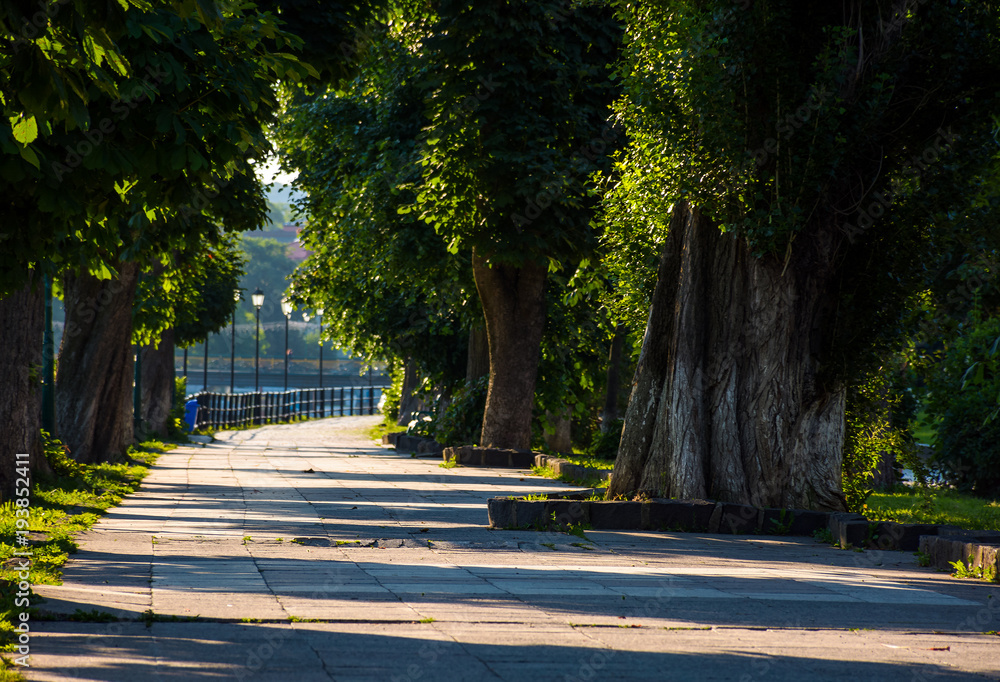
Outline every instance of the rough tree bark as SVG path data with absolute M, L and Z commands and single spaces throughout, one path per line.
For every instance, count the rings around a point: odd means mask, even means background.
M 470 329 L 467 359 L 466 380 L 471 382 L 489 374 L 489 343 L 485 326 L 478 326 Z
M 0 356 L 0 462 L 0 503 L 15 499 L 16 466 L 29 465 L 33 472 L 47 471 L 48 467 L 43 458 L 40 436 L 41 415 L 42 340 L 44 320 L 44 307 L 42 278 L 33 275 L 28 285 L 0 300 L 0 347 L 4 348 Z M 29 461 L 17 460 L 16 453 L 29 453 Z
M 477 289 L 485 314 L 490 363 L 489 382 L 480 443 L 484 446 L 520 449 L 530 449 L 532 408 L 540 351 L 540 346 L 545 320 L 545 287 L 547 268 L 543 263 L 525 262 L 521 267 L 492 263 L 477 253 L 473 253 L 473 267 Z
M 846 509 L 841 487 L 845 394 L 843 385 L 821 385 L 818 370 L 826 353 L 832 315 L 830 304 L 834 274 L 831 257 L 839 236 L 834 226 L 801 236 L 787 263 L 773 258 L 755 259 L 743 241 L 725 234 L 693 208 L 678 203 L 674 209 L 626 417 L 622 440 L 608 495 L 617 496 L 640 490 L 675 498 L 708 498 L 756 505 L 841 510 Z
M 132 389 L 133 383 L 133 353 L 130 341 L 132 307 L 140 268 L 135 263 L 122 263 L 119 277 L 109 280 L 100 280 L 88 274 L 64 276 L 63 283 L 66 307 L 66 329 L 62 340 L 57 380 L 56 408 L 61 437 L 73 458 L 82 463 L 112 461 L 124 454 L 133 441 Z
M 147 432 L 163 437 L 167 436 L 167 426 L 172 405 L 174 388 L 174 328 L 169 328 L 161 334 L 156 347 L 143 347 L 141 354 L 141 377 L 143 425 Z M 140 436 L 140 440 L 146 439 Z
M 621 381 L 620 377 L 622 356 L 625 339 L 627 334 L 625 326 L 620 324 L 616 328 L 609 354 L 608 367 L 606 377 L 606 388 L 604 405 L 601 416 L 600 429 L 602 433 L 606 433 L 611 424 L 618 419 L 618 399 L 621 388 Z

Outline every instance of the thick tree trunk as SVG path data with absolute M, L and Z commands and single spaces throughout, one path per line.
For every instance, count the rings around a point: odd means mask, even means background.
M 618 397 L 621 386 L 620 374 L 623 349 L 626 336 L 626 330 L 624 325 L 617 325 L 609 354 L 608 366 L 606 378 L 606 389 L 604 405 L 601 416 L 600 429 L 602 433 L 606 433 L 611 424 L 618 419 Z
M 470 329 L 467 359 L 466 380 L 472 382 L 484 376 L 488 376 L 490 367 L 489 362 L 489 342 L 485 326 L 478 326 Z
M 143 425 L 148 434 L 153 434 L 166 438 L 168 422 L 172 405 L 174 388 L 174 328 L 168 328 L 161 335 L 155 348 L 151 347 L 143 348 L 141 354 L 141 380 Z M 139 434 L 139 440 L 145 440 L 147 434 Z
M 63 282 L 66 306 L 66 327 L 61 346 L 57 382 L 57 411 L 61 437 L 75 460 L 85 463 L 112 461 L 124 454 L 133 441 L 132 389 L 133 385 L 133 353 L 130 341 L 132 308 L 139 270 L 135 263 L 122 263 L 118 279 L 100 280 L 88 274 L 65 276 Z
M 819 382 L 818 367 L 826 353 L 831 314 L 828 304 L 834 272 L 828 264 L 838 236 L 835 230 L 816 230 L 785 264 L 774 258 L 755 259 L 742 240 L 726 235 L 696 210 L 679 203 L 674 210 L 631 395 L 609 497 L 640 491 L 674 498 L 708 498 L 756 505 L 845 510 L 840 484 L 844 426 L 845 391 L 841 385 L 825 386 Z
M 417 372 L 416 363 L 411 359 L 407 359 L 404 368 L 404 377 L 401 389 L 399 411 L 397 422 L 398 425 L 406 425 L 415 418 L 415 413 L 420 411 L 423 407 L 422 403 L 414 394 L 419 378 Z
M 473 267 L 476 284 L 485 315 L 490 361 L 489 383 L 480 442 L 482 446 L 521 449 L 530 449 L 532 408 L 545 315 L 545 286 L 547 271 L 546 264 L 527 262 L 520 267 L 491 263 L 477 253 L 473 253 Z
M 42 278 L 36 275 L 24 288 L 0 300 L 0 371 L 0 503 L 14 499 L 18 475 L 15 468 L 28 465 L 33 472 L 45 471 L 49 469 L 43 458 L 40 438 L 41 412 L 42 343 L 44 312 Z M 28 453 L 28 461 L 16 457 L 16 453 Z

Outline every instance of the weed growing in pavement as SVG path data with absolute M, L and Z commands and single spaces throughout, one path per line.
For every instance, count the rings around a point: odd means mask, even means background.
M 793 520 L 788 510 L 782 509 L 779 513 L 779 518 L 775 519 L 774 518 L 770 519 L 771 525 L 770 534 L 775 535 L 787 535 L 791 529 L 792 521 Z
M 931 559 L 930 555 L 918 550 L 914 555 L 917 559 L 918 565 L 922 567 L 929 567 L 931 563 Z
M 831 531 L 827 528 L 821 528 L 813 532 L 813 538 L 818 542 L 826 544 L 839 545 L 834 539 Z
M 438 464 L 439 467 L 449 469 L 454 468 L 460 466 L 457 460 L 452 459 L 445 462 L 442 462 Z
M 966 563 L 960 560 L 948 563 L 955 569 L 952 577 L 960 579 L 972 578 L 984 580 L 988 582 L 993 582 L 997 576 L 995 570 L 992 566 L 982 567 L 975 566 L 975 560 L 974 556 L 970 555 Z

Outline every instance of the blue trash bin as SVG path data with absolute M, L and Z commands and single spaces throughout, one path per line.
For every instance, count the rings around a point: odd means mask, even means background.
M 195 427 L 199 404 L 197 400 L 193 399 L 185 402 L 185 422 L 188 424 L 189 432 L 193 431 Z

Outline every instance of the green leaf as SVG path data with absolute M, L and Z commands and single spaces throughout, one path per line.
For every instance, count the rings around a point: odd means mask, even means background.
M 20 156 L 37 169 L 40 169 L 40 164 L 36 154 L 30 147 L 25 147 L 19 150 Z
M 13 125 L 13 134 L 15 139 L 23 145 L 27 145 L 34 141 L 38 135 L 38 127 L 34 116 L 21 120 Z M 34 164 L 37 166 L 37 162 Z

